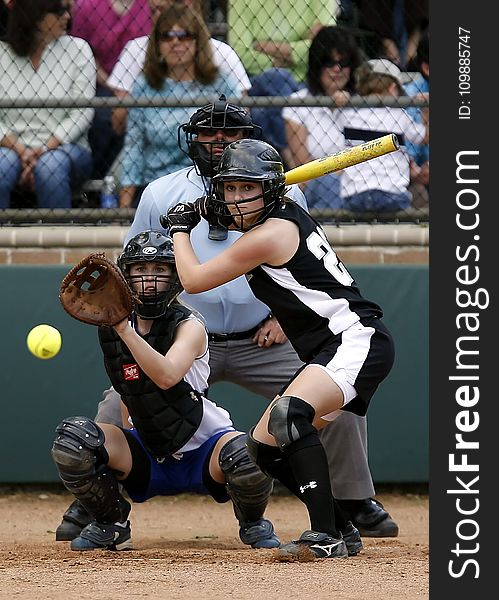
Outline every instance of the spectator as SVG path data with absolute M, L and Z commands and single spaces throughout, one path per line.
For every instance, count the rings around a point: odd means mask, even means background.
M 410 159 L 410 163 L 411 183 L 410 188 L 413 198 L 412 203 L 415 208 L 423 208 L 428 207 L 429 201 L 429 144 L 415 144 L 408 141 L 407 148 Z M 404 90 L 407 95 L 418 99 L 429 100 L 429 75 L 430 71 L 429 58 L 429 34 L 427 30 L 421 38 L 417 48 L 416 61 L 417 67 L 421 76 L 410 83 L 404 86 Z M 419 123 L 424 121 L 424 111 L 416 107 L 410 107 L 407 111 L 414 121 Z
M 339 106 L 343 105 L 354 91 L 354 73 L 360 62 L 360 54 L 354 38 L 346 29 L 335 26 L 326 26 L 320 30 L 313 40 L 309 52 L 306 87 L 291 95 L 291 99 L 309 96 L 328 96 Z M 290 154 L 290 168 L 344 149 L 344 141 L 343 132 L 338 128 L 337 120 L 340 109 L 335 110 L 328 107 L 284 107 L 283 115 Z M 337 209 L 342 207 L 339 177 L 337 173 L 332 173 L 304 184 L 303 187 L 309 208 L 330 208 Z
M 343 172 L 341 179 L 341 190 L 345 203 L 345 208 L 354 211 L 393 212 L 406 209 L 411 203 L 411 195 L 408 190 L 409 180 L 409 161 L 405 147 L 407 140 L 419 143 L 427 140 L 427 127 L 421 123 L 415 123 L 404 109 L 391 107 L 370 108 L 344 109 L 339 117 L 338 122 L 343 131 L 347 145 L 355 145 L 394 132 L 398 137 L 402 150 L 377 158 L 375 166 L 368 162 L 351 167 Z M 362 64 L 355 73 L 357 91 L 359 95 L 366 98 L 384 96 L 398 97 L 403 93 L 399 68 L 387 59 L 372 59 Z
M 410 67 L 416 52 L 417 44 L 422 33 L 428 25 L 429 15 L 429 0 L 355 0 L 358 19 L 358 27 L 373 35 L 365 36 L 366 52 L 369 57 L 377 57 L 381 56 L 394 62 L 402 71 Z
M 0 110 L 0 209 L 10 205 L 10 194 L 17 185 L 36 192 L 38 206 L 44 208 L 71 208 L 71 186 L 91 177 L 92 159 L 86 136 L 93 116 L 93 109 L 61 108 L 12 108 Z M 70 12 L 70 0 L 16 0 L 11 10 L 6 40 L 0 44 L 1 95 L 5 98 L 31 100 L 92 98 L 95 94 L 96 67 L 90 46 L 85 41 L 66 35 Z
M 147 0 L 76 0 L 74 7 L 71 31 L 73 35 L 83 38 L 91 45 L 97 63 L 97 82 L 99 86 L 106 87 L 108 78 L 123 48 L 128 41 L 141 35 L 147 35 L 151 28 L 151 11 Z
M 144 35 L 129 41 L 123 49 L 107 81 L 108 87 L 114 90 L 115 96 L 126 97 L 131 91 L 134 83 L 143 68 L 149 36 Z M 237 86 L 236 96 L 241 96 L 245 94 L 251 85 L 242 62 L 232 48 L 227 44 L 211 37 L 210 42 L 213 53 L 213 59 L 221 74 L 231 76 L 236 80 Z M 159 15 L 161 10 L 165 10 L 172 5 L 190 6 L 201 13 L 201 0 L 149 0 L 153 23 Z M 113 127 L 116 133 L 123 133 L 126 128 L 127 109 L 119 108 L 113 111 Z
M 240 57 L 251 79 L 252 87 L 249 92 L 249 96 L 286 96 L 298 90 L 304 83 L 307 65 L 307 53 L 313 38 L 322 25 L 335 24 L 335 16 L 338 10 L 337 0 L 307 0 L 270 2 L 266 0 L 259 0 L 248 3 L 244 0 L 231 0 L 228 11 L 228 41 Z M 252 118 L 265 131 L 265 139 L 279 151 L 287 164 L 289 160 L 284 125 L 280 108 L 252 109 Z
M 203 96 L 235 95 L 236 85 L 232 78 L 220 76 L 219 70 L 214 64 L 209 32 L 204 21 L 197 11 L 185 7 L 172 6 L 157 17 L 148 45 L 143 74 L 136 80 L 131 96 L 155 99 L 192 99 Z M 133 206 L 138 187 L 142 188 L 154 179 L 190 165 L 190 159 L 178 146 L 177 131 L 180 124 L 189 120 L 189 107 L 166 108 L 135 108 L 130 111 L 124 151 L 121 184 L 120 206 Z
M 292 2 L 276 1 L 259 1 L 231 0 L 228 9 L 228 41 L 240 57 L 251 78 L 272 68 L 287 68 L 297 82 L 304 82 L 307 66 L 307 54 L 311 41 L 321 26 L 335 23 L 335 15 L 338 9 L 336 0 L 300 0 Z
M 97 70 L 97 97 L 108 97 L 113 95 L 113 90 L 108 87 L 107 80 L 125 44 L 135 37 L 148 34 L 151 28 L 151 12 L 147 0 L 75 0 L 71 30 L 72 35 L 85 39 L 91 46 L 96 60 Z M 94 119 L 89 134 L 89 139 L 94 159 L 94 178 L 102 178 L 108 171 L 123 146 L 124 136 L 113 131 L 110 108 L 96 109 Z

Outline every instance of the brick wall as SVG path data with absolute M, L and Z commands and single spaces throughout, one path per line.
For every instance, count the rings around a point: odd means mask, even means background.
M 105 252 L 108 258 L 116 259 L 121 250 L 124 238 L 128 228 L 119 226 L 90 226 L 84 227 L 70 226 L 34 227 L 0 227 L 0 264 L 64 264 L 73 265 L 92 252 Z M 325 226 L 327 237 L 345 264 L 427 264 L 429 259 L 428 228 L 417 225 L 346 225 L 346 226 Z

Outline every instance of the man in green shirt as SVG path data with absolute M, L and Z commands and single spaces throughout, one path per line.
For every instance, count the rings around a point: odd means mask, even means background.
M 335 24 L 338 11 L 338 0 L 282 0 L 278 1 L 258 0 L 230 0 L 228 8 L 228 42 L 238 54 L 251 80 L 252 86 L 248 93 L 251 96 L 289 96 L 300 88 L 305 80 L 308 63 L 308 53 L 311 42 L 321 27 Z M 265 132 L 264 139 L 278 150 L 288 168 L 290 168 L 290 159 L 281 107 L 253 108 L 251 112 L 253 120 Z
M 283 67 L 289 69 L 297 82 L 303 82 L 306 72 L 310 42 L 322 25 L 335 25 L 338 6 L 337 0 L 281 0 L 277 1 L 261 0 L 230 0 L 228 10 L 228 41 L 240 57 L 249 75 L 255 76 L 272 67 Z

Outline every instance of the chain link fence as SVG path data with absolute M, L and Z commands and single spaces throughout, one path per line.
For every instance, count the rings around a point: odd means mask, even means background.
M 426 2 L 405 2 L 405 37 L 396 35 L 396 3 L 386 0 L 369 4 L 359 1 L 308 0 L 304 2 L 163 0 L 2 0 L 0 35 L 0 225 L 131 223 L 143 190 L 153 180 L 193 165 L 181 129 L 196 109 L 225 95 L 229 102 L 244 107 L 261 130 L 260 136 L 278 149 L 287 169 L 389 133 L 396 133 L 402 148 L 398 152 L 301 184 L 313 216 L 323 222 L 426 223 L 429 217 L 428 91 L 429 69 Z M 410 11 L 418 13 L 408 25 Z

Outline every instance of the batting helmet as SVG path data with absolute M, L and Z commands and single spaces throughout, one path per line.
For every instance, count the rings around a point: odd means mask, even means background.
M 260 140 L 242 139 L 228 145 L 224 151 L 219 165 L 218 174 L 213 177 L 214 193 L 209 204 L 211 209 L 219 216 L 222 222 L 230 216 L 237 229 L 245 231 L 264 221 L 267 216 L 277 203 L 283 198 L 285 190 L 285 179 L 283 162 L 277 150 L 269 144 Z M 224 183 L 232 181 L 256 181 L 262 184 L 262 193 L 256 196 L 242 200 L 229 202 L 225 200 Z M 241 209 L 239 205 L 254 201 L 263 197 L 263 206 L 256 209 Z M 243 225 L 243 216 L 260 213 L 258 219 L 249 225 Z M 234 206 L 236 211 L 229 209 Z

